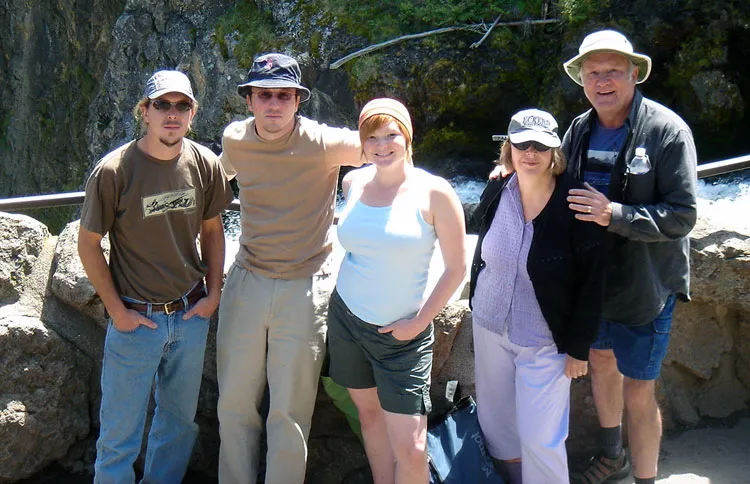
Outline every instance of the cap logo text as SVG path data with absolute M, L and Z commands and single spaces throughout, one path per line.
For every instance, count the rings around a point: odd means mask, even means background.
M 537 116 L 529 115 L 531 116 L 525 116 L 522 121 L 522 125 L 525 127 L 539 127 L 545 129 L 550 129 L 550 125 L 549 121 L 541 117 Z

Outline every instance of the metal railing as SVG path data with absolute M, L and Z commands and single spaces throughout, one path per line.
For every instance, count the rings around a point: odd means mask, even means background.
M 0 211 L 9 211 L 42 208 L 73 206 L 83 204 L 85 192 L 77 192 L 29 196 L 4 199 L 0 199 Z M 750 155 L 747 155 L 704 164 L 697 166 L 697 174 L 699 179 L 725 174 L 750 168 Z M 240 211 L 239 199 L 234 199 L 227 210 Z M 493 135 L 493 141 L 501 141 L 508 137 L 504 135 Z
M 0 199 L 0 211 L 8 211 L 29 209 L 73 206 L 83 204 L 85 193 L 84 191 L 67 193 L 40 195 L 21 197 L 4 199 Z M 228 210 L 240 211 L 240 204 L 238 199 L 234 199 L 229 205 Z
M 698 179 L 739 171 L 745 169 L 750 168 L 750 155 L 741 156 L 733 158 L 704 164 L 697 166 Z

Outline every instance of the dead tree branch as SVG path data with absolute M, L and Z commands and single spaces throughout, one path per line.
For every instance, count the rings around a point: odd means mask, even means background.
M 489 28 L 484 24 L 476 24 L 460 26 L 446 27 L 416 34 L 410 34 L 398 37 L 381 43 L 375 44 L 369 46 L 349 54 L 333 62 L 329 66 L 330 69 L 337 69 L 350 60 L 401 42 L 422 38 L 432 35 L 440 34 L 462 30 L 467 30 L 477 32 L 484 32 L 484 36 L 477 42 L 471 45 L 472 48 L 476 48 L 481 44 L 496 25 L 509 26 L 559 23 L 561 19 L 525 20 L 517 21 L 499 22 L 499 16 Z
M 476 30 L 475 26 L 456 26 L 452 27 L 447 27 L 420 33 L 401 36 L 381 43 L 375 44 L 354 52 L 330 64 L 330 69 L 336 69 L 345 63 L 355 58 L 380 49 L 405 41 L 426 37 L 430 35 L 440 34 L 460 30 Z
M 479 41 L 475 42 L 470 45 L 470 48 L 474 49 L 480 46 L 483 42 L 489 35 L 494 28 L 498 23 L 502 15 L 501 13 L 495 20 Z

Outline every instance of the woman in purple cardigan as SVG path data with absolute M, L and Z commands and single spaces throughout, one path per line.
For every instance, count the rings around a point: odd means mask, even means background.
M 599 322 L 603 279 L 602 255 L 605 233 L 602 227 L 576 219 L 566 200 L 568 190 L 580 185 L 564 172 L 566 167 L 554 118 L 544 111 L 529 109 L 513 115 L 508 130 L 509 138 L 504 144 L 498 161 L 508 175 L 488 183 L 473 218 L 479 234 L 471 275 L 470 302 L 472 306 L 478 415 L 490 454 L 503 462 L 512 483 L 568 483 L 568 473 L 565 443 L 568 433 L 569 400 L 571 379 L 586 375 L 589 346 L 594 341 Z

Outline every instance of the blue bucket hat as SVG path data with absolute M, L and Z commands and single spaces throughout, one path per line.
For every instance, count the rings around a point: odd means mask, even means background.
M 237 86 L 238 94 L 244 98 L 251 93 L 251 87 L 259 87 L 272 89 L 277 88 L 296 88 L 300 93 L 302 103 L 310 98 L 310 90 L 300 84 L 301 80 L 301 72 L 297 62 L 293 57 L 278 53 L 269 53 L 261 56 L 255 59 L 251 68 L 248 73 L 247 82 Z

